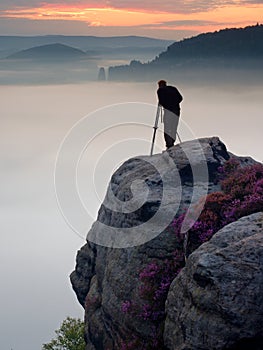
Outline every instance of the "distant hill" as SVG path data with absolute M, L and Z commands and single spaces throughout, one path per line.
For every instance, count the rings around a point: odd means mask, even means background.
M 263 56 L 263 25 L 256 25 L 243 28 L 226 29 L 210 33 L 201 34 L 197 36 L 174 43 L 167 48 L 167 50 L 159 54 L 155 59 L 148 63 L 143 64 L 138 61 L 133 61 L 128 65 L 124 66 L 110 67 L 109 72 L 109 79 L 114 80 L 122 80 L 126 79 L 139 80 L 148 80 L 154 79 L 162 73 L 169 77 L 172 74 L 196 68 L 200 69 L 209 68 L 247 68 L 252 67 L 251 63 L 253 60 L 253 67 L 263 68 L 262 62 Z
M 22 59 L 43 60 L 58 60 L 56 59 L 67 60 L 78 59 L 86 57 L 86 53 L 78 49 L 63 44 L 57 43 L 53 43 L 55 44 L 51 44 L 39 46 L 20 51 L 14 54 L 8 56 L 7 59 Z
M 156 58 L 155 62 L 165 62 L 176 59 L 178 60 L 188 58 L 195 60 L 205 59 L 209 57 L 218 58 L 228 58 L 235 57 L 242 58 L 263 57 L 263 25 L 257 25 L 244 28 L 225 29 L 211 33 L 201 34 L 197 36 L 175 43 L 168 47 L 166 51 L 160 54 L 158 58 Z
M 77 48 L 83 51 L 97 51 L 102 52 L 106 49 L 109 49 L 113 51 L 117 49 L 125 50 L 125 48 L 145 49 L 158 48 L 160 52 L 166 49 L 174 41 L 168 40 L 164 40 L 152 38 L 136 36 L 119 36 L 107 37 L 85 36 L 74 36 L 52 35 L 47 35 L 45 36 L 34 36 L 30 37 L 18 36 L 0 36 L 0 56 L 2 58 L 17 52 L 23 50 L 38 46 L 58 43 Z

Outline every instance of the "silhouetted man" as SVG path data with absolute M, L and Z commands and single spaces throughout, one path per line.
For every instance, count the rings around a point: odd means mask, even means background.
M 164 109 L 164 114 L 163 118 L 164 124 L 164 137 L 166 144 L 167 149 L 173 146 L 175 142 L 180 113 L 180 103 L 183 99 L 182 95 L 181 95 L 176 87 L 172 86 L 168 86 L 165 80 L 160 80 L 158 83 L 159 88 L 158 88 L 157 92 L 159 103 Z

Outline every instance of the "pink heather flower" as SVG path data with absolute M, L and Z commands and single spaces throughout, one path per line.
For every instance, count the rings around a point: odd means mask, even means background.
M 258 180 L 255 185 L 254 188 L 254 192 L 260 194 L 258 195 L 262 195 L 263 197 L 263 178 L 259 180 Z
M 129 300 L 125 301 L 122 303 L 121 310 L 123 313 L 128 313 L 130 310 L 132 305 L 131 301 L 127 301 Z
M 141 280 L 145 278 L 151 278 L 155 276 L 159 271 L 159 267 L 155 262 L 151 262 L 153 263 L 148 264 L 140 274 L 139 276 Z
M 145 320 L 150 319 L 152 313 L 151 310 L 150 306 L 148 304 L 144 304 L 143 307 L 141 314 L 140 312 L 140 317 L 144 319 Z
M 199 234 L 199 238 L 202 243 L 206 242 L 207 241 L 211 238 L 214 233 L 213 229 L 212 229 L 205 231 Z

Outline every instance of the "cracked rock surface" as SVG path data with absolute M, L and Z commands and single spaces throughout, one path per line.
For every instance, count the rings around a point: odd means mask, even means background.
M 263 213 L 257 213 L 243 218 L 226 226 L 215 234 L 210 241 L 204 244 L 190 255 L 185 267 L 177 278 L 172 282 L 166 303 L 167 318 L 166 316 L 164 337 L 167 348 L 177 350 L 196 349 L 251 349 L 256 350 L 262 349 L 263 341 L 263 220 Z

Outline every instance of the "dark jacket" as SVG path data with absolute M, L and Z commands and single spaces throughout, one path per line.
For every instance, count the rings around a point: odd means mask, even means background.
M 157 91 L 159 102 L 164 108 L 178 115 L 179 117 L 180 113 L 180 107 L 179 105 L 183 98 L 176 87 L 172 86 L 163 86 L 165 87 L 160 87 Z

